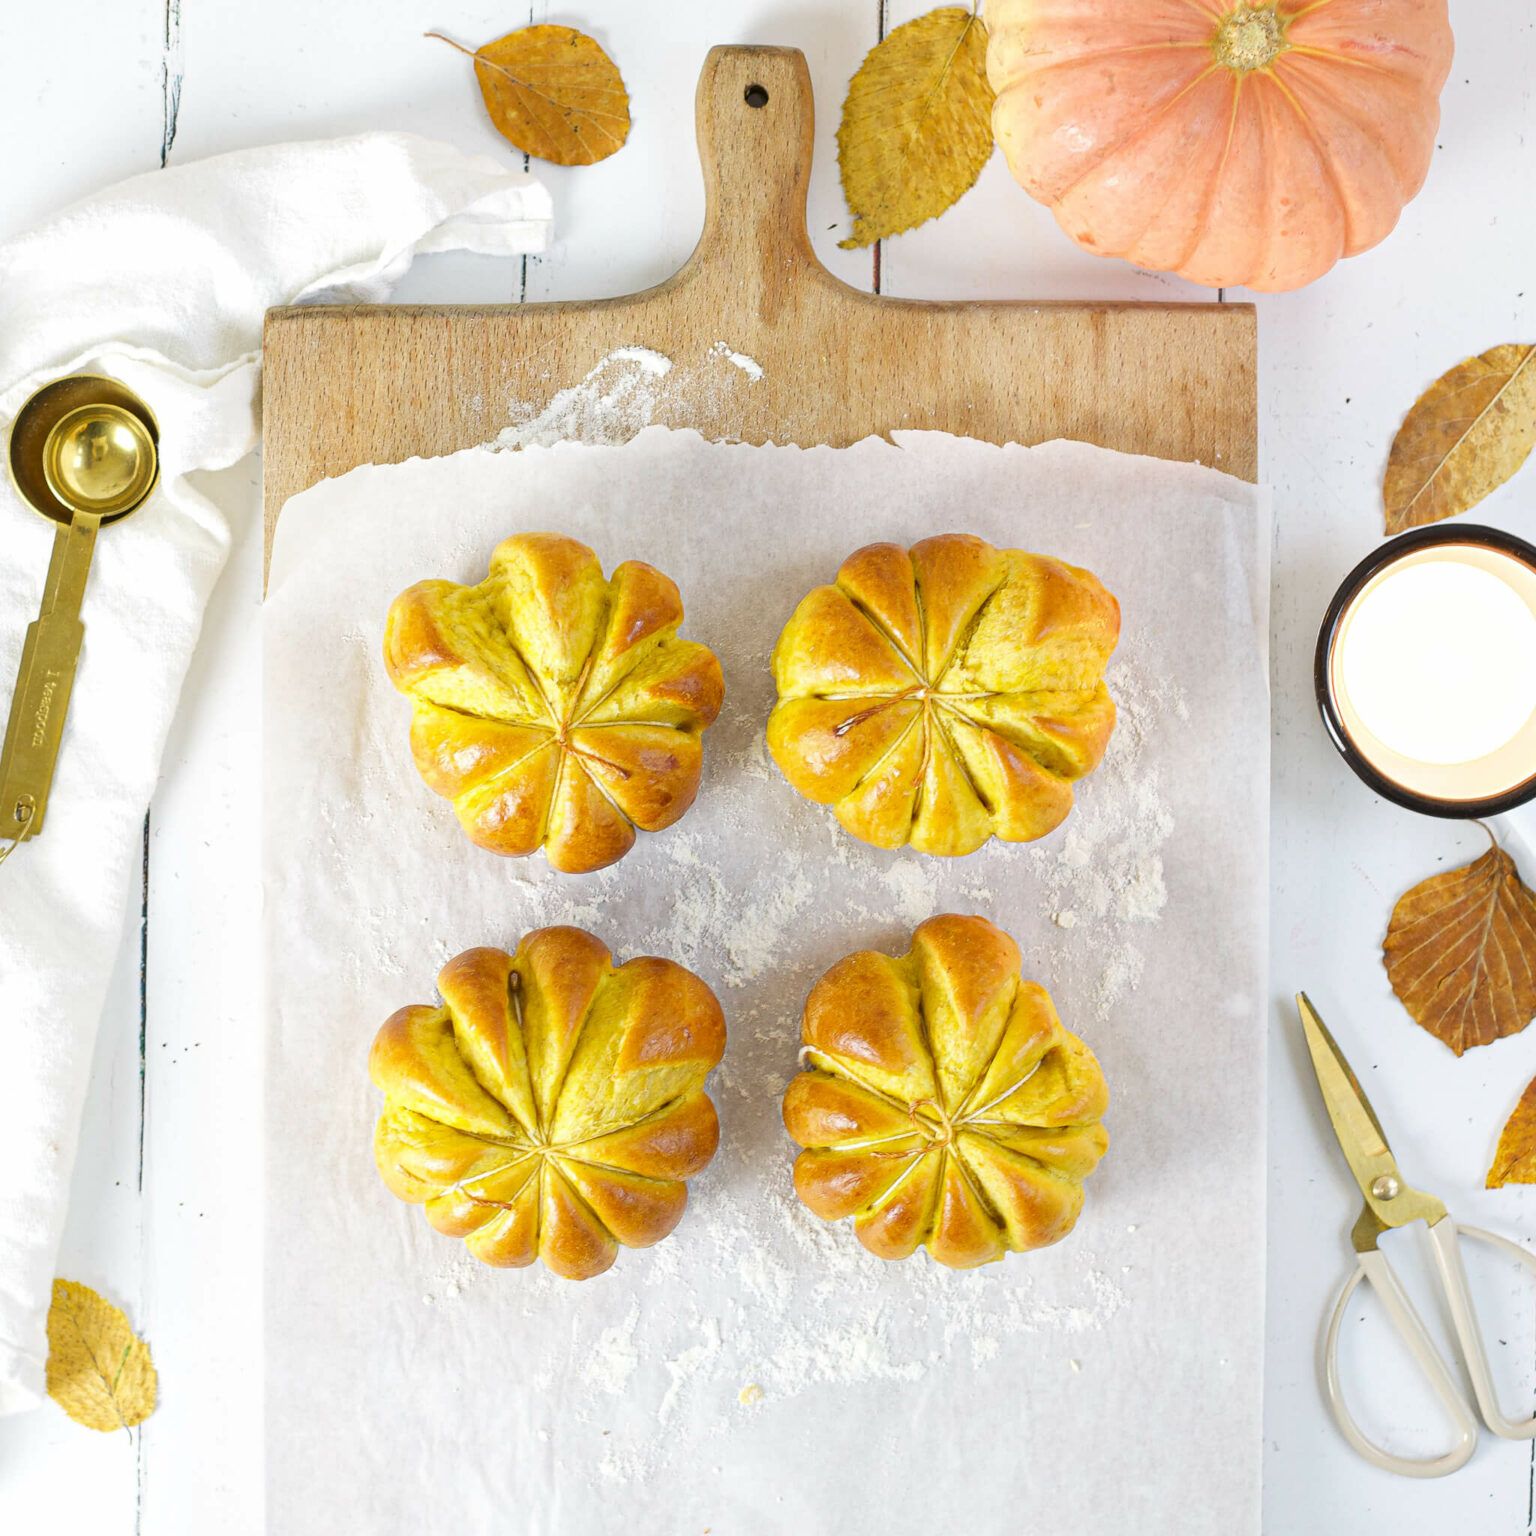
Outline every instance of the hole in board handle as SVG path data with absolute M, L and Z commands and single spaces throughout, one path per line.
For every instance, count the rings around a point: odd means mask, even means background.
M 743 99 L 748 106 L 758 110 L 766 105 L 769 99 L 769 92 L 760 84 L 754 83 L 748 85 L 745 90 Z

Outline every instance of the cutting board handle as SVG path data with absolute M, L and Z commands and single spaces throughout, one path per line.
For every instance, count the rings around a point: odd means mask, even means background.
M 709 52 L 700 76 L 696 100 L 697 132 L 706 196 L 705 224 L 698 246 L 681 274 L 696 279 L 704 273 L 728 281 L 737 305 L 741 302 L 743 283 L 756 282 L 769 291 L 782 291 L 787 277 L 808 267 L 823 272 L 813 253 L 806 227 L 806 199 L 812 155 L 814 120 L 811 83 L 805 56 L 797 49 L 760 46 L 717 46 Z

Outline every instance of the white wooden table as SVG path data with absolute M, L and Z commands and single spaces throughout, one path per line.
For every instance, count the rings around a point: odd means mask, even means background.
M 1413 880 L 1480 850 L 1478 831 L 1419 819 L 1381 802 L 1352 780 L 1325 743 L 1311 697 L 1314 630 L 1335 582 L 1380 536 L 1378 485 L 1386 447 L 1406 405 L 1445 366 L 1496 343 L 1536 338 L 1536 17 L 1526 5 L 1452 0 L 1459 45 L 1430 183 L 1387 244 L 1298 295 L 1260 298 L 1262 466 L 1275 494 L 1273 926 L 1265 1529 L 1269 1536 L 1471 1530 L 1490 1536 L 1532 1531 L 1532 1448 L 1486 1441 L 1468 1470 L 1441 1483 L 1411 1484 L 1370 1470 L 1345 1450 L 1321 1406 L 1314 1356 L 1319 1313 L 1346 1264 L 1352 1188 L 1327 1133 L 1286 998 L 1303 984 L 1337 1028 L 1413 1176 L 1470 1221 L 1536 1237 L 1536 1190 L 1481 1191 L 1497 1129 L 1536 1066 L 1536 1029 L 1458 1061 L 1409 1022 L 1386 990 L 1377 950 L 1391 902 Z M 778 5 L 766 0 L 590 0 L 576 9 L 452 0 L 62 0 L 7 10 L 0 53 L 0 239 L 57 205 L 131 173 L 264 142 L 390 126 L 501 154 L 512 153 L 485 123 L 466 61 L 419 35 L 434 26 L 475 45 L 529 19 L 575 22 L 597 33 L 624 67 L 636 125 L 623 154 L 596 169 L 545 172 L 557 198 L 558 243 L 548 256 L 518 264 L 442 257 L 419 263 L 400 297 L 447 300 L 543 299 L 618 294 L 663 278 L 688 254 L 702 214 L 692 141 L 693 83 L 706 47 L 724 41 L 794 43 L 808 54 L 820 108 L 810 222 L 823 260 L 846 280 L 904 296 L 1201 298 L 1192 287 L 1080 254 L 1009 180 L 999 158 L 952 214 L 871 254 L 836 250 L 845 221 L 831 137 L 846 79 L 882 32 L 928 7 L 904 0 Z M 221 477 L 237 514 L 236 553 L 214 598 L 146 832 L 144 879 L 125 912 L 121 957 L 102 1031 L 60 1272 L 112 1293 L 154 1343 L 163 1404 L 139 1435 L 96 1436 L 69 1423 L 54 1406 L 0 1424 L 0 1532 L 239 1536 L 260 1530 L 260 1192 L 256 714 L 260 572 L 259 467 L 251 461 Z M 1529 1412 L 1536 1379 L 1531 1292 L 1519 1297 L 1508 1271 L 1481 1269 L 1510 1405 Z M 1435 1422 L 1421 1392 L 1379 1372 L 1372 1403 L 1403 1449 L 1431 1449 Z M 1484 507 L 1485 519 L 1536 534 L 1536 467 Z M 1345 1364 L 1368 1375 L 1370 1326 L 1354 1331 Z

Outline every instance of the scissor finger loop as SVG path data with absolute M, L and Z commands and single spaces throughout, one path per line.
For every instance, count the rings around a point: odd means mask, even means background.
M 1450 1307 L 1453 1324 L 1483 1422 L 1498 1437 L 1515 1440 L 1536 1438 L 1536 1417 L 1513 1421 L 1500 1412 L 1484 1340 L 1468 1285 L 1458 1239 L 1459 1235 L 1468 1235 L 1520 1261 L 1536 1273 L 1536 1255 L 1500 1235 L 1474 1227 L 1460 1226 L 1448 1217 L 1429 1229 L 1436 1267 Z
M 1476 1447 L 1478 1424 L 1411 1301 L 1385 1256 L 1375 1250 L 1359 1253 L 1357 1267 L 1346 1280 L 1334 1308 L 1324 1340 L 1324 1369 L 1326 1394 L 1338 1426 L 1349 1444 L 1366 1460 L 1387 1471 L 1418 1478 L 1436 1478 L 1455 1472 L 1469 1461 Z M 1361 1283 L 1368 1280 L 1383 1304 L 1392 1323 L 1434 1391 L 1458 1435 L 1451 1449 L 1437 1457 L 1417 1458 L 1397 1455 L 1369 1440 L 1353 1418 L 1343 1396 L 1338 1366 L 1338 1347 L 1341 1324 L 1350 1301 Z
M 1358 1264 L 1339 1293 L 1324 1339 L 1325 1391 L 1340 1429 L 1353 1448 L 1372 1464 L 1401 1475 L 1425 1478 L 1445 1476 L 1465 1465 L 1474 1452 L 1478 1431 L 1477 1418 L 1385 1255 L 1374 1249 L 1358 1254 Z M 1439 1456 L 1416 1458 L 1397 1455 L 1369 1440 L 1351 1415 L 1343 1395 L 1338 1364 L 1338 1347 L 1342 1321 L 1355 1291 L 1368 1280 L 1453 1425 L 1457 1438 L 1452 1448 Z M 1462 1233 L 1492 1246 L 1536 1271 L 1536 1256 L 1499 1235 L 1458 1225 L 1447 1216 L 1428 1229 L 1436 1268 L 1482 1420 L 1493 1433 L 1507 1439 L 1536 1438 L 1536 1419 L 1510 1420 L 1499 1410 L 1486 1350 L 1465 1273 L 1458 1238 Z

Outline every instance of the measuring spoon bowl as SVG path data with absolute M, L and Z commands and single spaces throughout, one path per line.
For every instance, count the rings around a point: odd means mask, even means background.
M 99 512 L 104 526 L 131 515 L 149 497 L 158 479 L 158 426 L 151 411 L 138 396 L 119 381 L 105 376 L 82 374 L 55 380 L 35 392 L 21 407 L 12 426 L 7 455 L 9 475 L 20 498 L 42 516 L 58 524 L 68 524 L 77 511 Z M 149 448 L 147 479 L 140 473 L 135 479 L 134 498 L 107 509 L 82 501 L 78 505 L 65 498 L 71 494 L 69 475 L 60 477 L 60 451 L 69 432 L 54 433 L 77 411 L 97 406 L 113 415 L 120 411 L 138 422 Z M 48 469 L 50 457 L 54 459 L 58 485 L 51 484 Z M 117 430 L 128 435 L 134 430 L 119 421 Z

